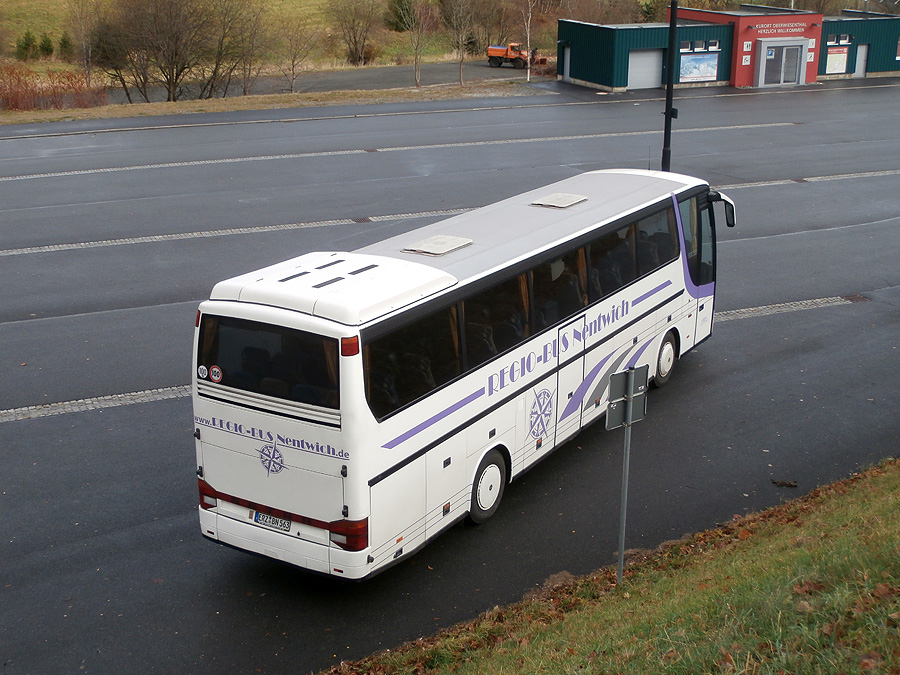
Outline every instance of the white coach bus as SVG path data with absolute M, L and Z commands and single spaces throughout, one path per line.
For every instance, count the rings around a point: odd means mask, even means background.
M 712 334 L 716 262 L 714 202 L 723 201 L 726 224 L 734 225 L 734 205 L 703 181 L 678 174 L 631 170 L 589 172 L 354 251 L 311 253 L 218 283 L 197 313 L 192 381 L 201 531 L 212 540 L 326 574 L 360 580 L 404 558 L 462 517 L 481 524 L 497 510 L 507 484 L 605 412 L 610 374 L 645 364 L 658 387 L 671 378 L 676 359 Z

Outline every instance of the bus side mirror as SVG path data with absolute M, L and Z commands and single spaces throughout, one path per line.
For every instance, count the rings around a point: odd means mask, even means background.
M 723 203 L 725 211 L 725 218 L 727 227 L 734 227 L 736 222 L 735 215 L 735 206 L 733 201 L 728 197 L 722 193 L 711 190 L 709 193 L 709 200 L 714 203 L 719 202 Z

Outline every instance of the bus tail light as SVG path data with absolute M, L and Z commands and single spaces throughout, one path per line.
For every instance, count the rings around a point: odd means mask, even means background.
M 331 542 L 348 551 L 360 551 L 368 547 L 368 518 L 356 521 L 345 520 L 333 522 L 328 525 Z
M 217 507 L 218 503 L 217 494 L 215 490 L 207 483 L 202 479 L 198 479 L 199 497 L 199 503 L 201 507 L 206 510 Z
M 356 356 L 359 352 L 359 338 L 357 335 L 352 337 L 347 337 L 341 338 L 341 356 Z

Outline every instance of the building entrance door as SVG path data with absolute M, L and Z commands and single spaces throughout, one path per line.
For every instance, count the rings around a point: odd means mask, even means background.
M 768 46 L 766 50 L 766 60 L 764 78 L 764 85 L 799 84 L 801 50 L 799 46 Z
M 805 84 L 806 80 L 806 73 L 807 57 L 809 53 L 807 40 L 761 39 L 757 41 L 757 60 L 755 78 L 756 86 L 760 87 Z
M 857 50 L 857 55 L 856 66 L 852 78 L 865 78 L 866 76 L 867 66 L 868 44 L 859 44 Z

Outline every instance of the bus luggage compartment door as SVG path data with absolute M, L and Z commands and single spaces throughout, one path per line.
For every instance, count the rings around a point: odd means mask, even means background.
M 426 488 L 426 457 L 422 456 L 371 486 L 371 504 L 369 530 L 370 544 L 372 548 L 373 570 L 418 547 L 425 540 Z

